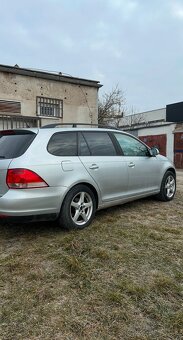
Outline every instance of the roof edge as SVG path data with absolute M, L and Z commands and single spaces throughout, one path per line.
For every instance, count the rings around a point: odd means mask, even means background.
M 99 88 L 103 86 L 99 81 L 92 80 L 81 78 L 73 77 L 68 75 L 63 75 L 62 72 L 54 73 L 40 70 L 36 70 L 32 69 L 22 68 L 18 66 L 14 66 L 4 65 L 0 64 L 0 71 L 3 72 L 27 76 L 44 79 L 69 83 L 78 85 L 82 85 Z

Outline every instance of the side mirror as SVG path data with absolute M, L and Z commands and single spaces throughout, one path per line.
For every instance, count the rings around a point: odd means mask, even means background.
M 158 155 L 159 153 L 159 149 L 155 147 L 152 147 L 149 151 L 151 156 L 154 157 Z

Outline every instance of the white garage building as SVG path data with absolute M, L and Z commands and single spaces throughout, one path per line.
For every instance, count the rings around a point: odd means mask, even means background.
M 120 123 L 120 128 L 129 132 L 133 134 L 150 146 L 157 146 L 162 154 L 166 156 L 173 162 L 174 162 L 176 167 L 183 169 L 183 102 L 168 105 L 164 108 L 140 113 L 134 115 L 123 117 Z

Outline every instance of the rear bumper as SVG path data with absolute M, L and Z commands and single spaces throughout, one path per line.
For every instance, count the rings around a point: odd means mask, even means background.
M 60 211 L 61 205 L 65 196 L 67 189 L 66 187 L 45 187 L 47 188 L 33 189 L 19 189 L 15 190 L 11 189 L 4 195 L 0 199 L 0 218 L 10 218 L 27 217 L 30 221 L 30 218 L 34 219 L 36 216 L 40 216 L 39 219 L 41 219 L 40 215 L 44 215 L 43 217 L 44 221 L 46 216 L 58 216 Z

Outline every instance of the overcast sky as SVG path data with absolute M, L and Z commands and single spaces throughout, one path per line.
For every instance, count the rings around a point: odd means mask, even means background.
M 183 100 L 183 0 L 42 0 L 0 0 L 1 19 L 0 24 L 0 64 L 13 65 L 17 64 L 21 67 L 41 69 L 51 71 L 59 71 L 77 77 L 99 80 L 103 85 L 100 95 L 104 92 L 108 92 L 118 84 L 120 89 L 124 91 L 128 107 L 133 107 L 136 112 L 164 107 L 167 104 Z

